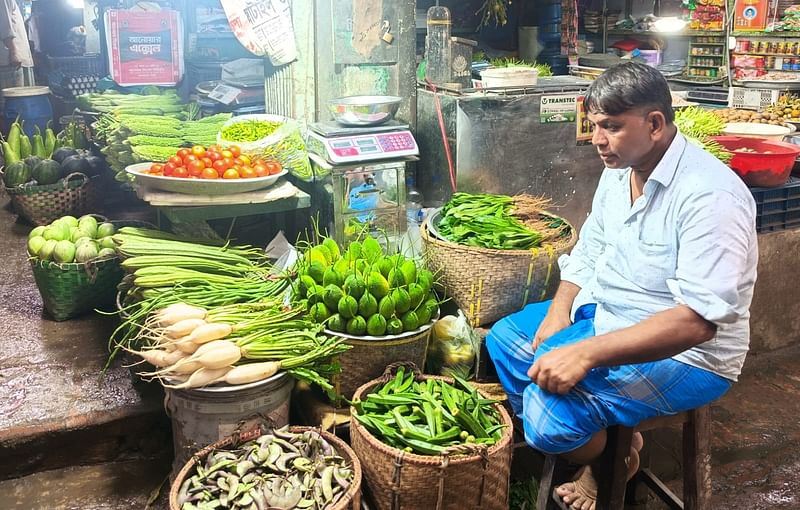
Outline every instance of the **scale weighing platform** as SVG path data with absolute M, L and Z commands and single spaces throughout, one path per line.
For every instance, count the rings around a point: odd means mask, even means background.
M 314 123 L 308 133 L 308 143 L 310 151 L 325 158 L 329 162 L 335 165 L 364 163 L 370 161 L 393 159 L 397 159 L 419 155 L 419 150 L 417 144 L 407 125 L 396 121 L 392 121 L 378 126 L 356 127 L 342 126 L 334 121 Z

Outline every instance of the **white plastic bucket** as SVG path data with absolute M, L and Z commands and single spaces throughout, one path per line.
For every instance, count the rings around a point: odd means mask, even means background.
M 521 87 L 536 86 L 538 78 L 538 72 L 535 68 L 514 67 L 487 69 L 481 72 L 482 88 L 507 87 Z
M 243 385 L 212 387 L 187 390 L 166 389 L 165 406 L 167 414 L 171 417 L 175 458 L 173 465 L 176 473 L 197 450 L 232 434 L 245 420 L 258 417 L 277 427 L 288 424 L 290 399 L 295 379 L 285 372 L 281 372 L 265 380 Z

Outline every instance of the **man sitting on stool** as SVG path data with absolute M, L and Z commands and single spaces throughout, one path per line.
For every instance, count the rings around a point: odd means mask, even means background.
M 574 480 L 557 487 L 555 496 L 573 509 L 594 510 L 598 487 L 591 469 L 606 445 L 606 428 L 616 425 L 634 426 L 645 419 L 694 409 L 722 397 L 739 375 L 749 346 L 749 310 L 756 278 L 757 252 L 754 197 L 738 176 L 713 156 L 685 139 L 676 129 L 668 84 L 657 70 L 636 62 L 611 67 L 590 86 L 583 101 L 594 129 L 592 141 L 605 165 L 586 221 L 573 251 L 559 260 L 562 280 L 553 301 L 532 304 L 498 322 L 486 337 L 487 347 L 514 411 L 522 418 L 527 442 L 536 449 L 584 465 Z M 635 435 L 630 453 L 629 479 L 638 468 L 642 437 Z

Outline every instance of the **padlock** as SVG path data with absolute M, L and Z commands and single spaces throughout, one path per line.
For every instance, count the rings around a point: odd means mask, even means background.
M 382 40 L 388 44 L 391 44 L 394 38 L 394 37 L 390 32 L 390 28 L 391 30 L 390 24 L 388 20 L 384 20 L 382 27 L 384 30 L 384 32 L 381 38 Z

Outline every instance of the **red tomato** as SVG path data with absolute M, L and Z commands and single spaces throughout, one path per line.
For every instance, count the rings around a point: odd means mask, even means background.
M 224 173 L 228 168 L 225 164 L 223 160 L 218 160 L 213 162 L 213 169 L 217 171 L 219 177 L 222 177 Z
M 207 157 L 203 157 L 201 160 L 203 163 L 205 167 L 210 168 L 213 166 L 213 161 L 211 158 Z
M 223 158 L 226 158 L 232 159 L 236 156 L 233 155 L 233 152 L 227 149 L 220 151 L 221 156 L 222 154 Z
M 213 161 L 218 161 L 216 160 L 222 159 L 222 157 L 220 153 L 216 151 L 208 150 L 206 153 L 206 157 L 207 157 Z
M 167 176 L 171 176 L 173 174 L 174 170 L 176 167 L 173 163 L 169 162 L 165 164 L 164 164 L 162 168 L 162 171 L 163 175 Z
M 173 172 L 172 176 L 174 177 L 185 178 L 189 177 L 189 175 L 188 170 L 184 167 L 177 167 Z
M 234 166 L 234 162 L 232 158 L 223 158 L 221 161 L 225 164 L 226 168 L 231 168 Z
M 275 161 L 270 161 L 265 164 L 265 166 L 270 174 L 268 175 L 274 175 L 280 173 L 282 170 L 281 164 Z
M 269 171 L 264 164 L 256 164 L 252 167 L 256 173 L 258 177 L 268 176 L 269 175 Z
M 183 158 L 184 163 L 188 164 L 190 162 L 199 160 L 200 159 L 196 156 L 192 154 L 189 154 L 184 157 Z
M 204 168 L 202 171 L 201 177 L 205 179 L 215 179 L 219 178 L 219 173 L 218 175 L 217 171 L 212 168 Z
M 186 148 L 184 148 L 177 151 L 177 156 L 178 156 L 183 159 L 184 158 L 188 155 L 191 154 L 191 150 Z
M 234 165 L 243 166 L 244 166 L 244 161 L 239 158 L 235 158 L 233 159 Z
M 195 160 L 190 162 L 186 165 L 190 175 L 196 176 L 200 176 L 205 168 L 205 165 L 201 162 L 203 161 Z
M 226 149 L 232 153 L 234 158 L 240 156 L 241 154 L 240 147 L 235 145 L 234 145 L 227 147 L 228 148 Z
M 150 167 L 150 171 L 154 173 L 161 173 L 163 169 L 163 164 L 157 163 L 153 163 Z
M 243 166 L 240 172 L 241 179 L 242 178 L 254 178 L 258 176 L 254 168 L 247 166 Z
M 238 159 L 242 161 L 244 165 L 246 165 L 250 166 L 253 164 L 251 159 L 247 156 L 242 154 L 238 156 Z
M 203 146 L 199 145 L 196 145 L 191 148 L 191 153 L 195 156 L 199 158 L 201 158 L 205 155 L 206 151 L 206 150 Z
M 173 164 L 175 167 L 179 167 L 183 165 L 183 161 L 182 157 L 176 155 L 169 158 L 168 162 Z
M 240 176 L 238 172 L 234 169 L 230 168 L 224 171 L 223 178 L 226 179 L 236 179 L 240 178 Z
M 220 151 L 220 147 L 218 145 L 214 144 L 210 145 L 209 145 L 206 150 L 209 151 L 218 152 Z

